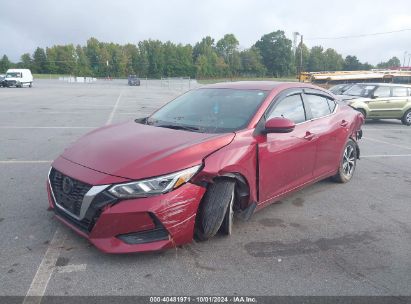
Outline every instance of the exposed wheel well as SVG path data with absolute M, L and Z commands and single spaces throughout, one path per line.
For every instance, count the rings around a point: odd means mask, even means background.
M 363 114 L 364 118 L 368 117 L 367 116 L 367 113 L 365 109 L 361 108 L 357 108 L 356 110 L 361 113 Z
M 250 194 L 250 190 L 249 185 L 247 181 L 244 177 L 244 176 L 239 173 L 226 173 L 226 174 L 219 176 L 216 177 L 212 180 L 214 181 L 227 179 L 236 181 L 235 189 L 235 193 L 234 210 L 242 210 L 248 207 Z

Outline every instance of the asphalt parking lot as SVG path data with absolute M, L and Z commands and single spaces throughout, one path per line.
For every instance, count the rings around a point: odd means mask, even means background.
M 309 187 L 257 213 L 247 222 L 236 221 L 232 237 L 216 237 L 209 242 L 191 244 L 163 252 L 143 254 L 111 255 L 101 253 L 82 238 L 58 222 L 47 209 L 46 177 L 51 161 L 59 155 L 67 145 L 94 128 L 107 124 L 145 116 L 164 103 L 188 89 L 187 84 L 165 85 L 152 81 L 137 87 L 128 87 L 125 81 L 102 81 L 92 84 L 72 84 L 51 80 L 36 81 L 32 89 L 0 88 L 0 280 L 0 295 L 286 295 L 411 295 L 411 129 L 394 120 L 367 122 L 363 128 L 364 136 L 360 143 L 362 157 L 358 164 L 354 179 L 350 183 L 342 185 L 325 180 Z

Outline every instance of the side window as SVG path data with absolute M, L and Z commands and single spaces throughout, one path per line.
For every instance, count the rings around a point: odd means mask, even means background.
M 327 98 L 326 98 L 330 109 L 331 113 L 333 112 L 336 106 L 336 104 L 334 100 Z
M 313 118 L 318 118 L 331 114 L 331 110 L 327 98 L 317 95 L 306 94 L 305 96 L 310 107 L 312 112 Z
M 300 123 L 306 120 L 305 110 L 303 104 L 300 94 L 289 96 L 280 101 L 275 107 L 268 117 L 267 120 L 271 118 L 278 117 L 282 117 L 287 118 L 291 120 L 295 123 Z
M 393 87 L 392 90 L 392 96 L 395 97 L 404 97 L 408 96 L 407 88 L 405 87 Z
M 390 97 L 390 87 L 384 86 L 380 86 L 375 90 L 374 95 L 380 97 L 378 98 L 383 97 Z

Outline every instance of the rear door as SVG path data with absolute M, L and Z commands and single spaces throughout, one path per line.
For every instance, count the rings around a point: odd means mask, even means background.
M 389 117 L 396 118 L 401 118 L 403 114 L 403 111 L 410 97 L 409 96 L 409 92 L 407 87 L 398 86 L 392 87 L 392 99 L 391 97 L 388 103 L 390 106 L 389 112 Z
M 311 113 L 310 131 L 317 137 L 316 144 L 316 155 L 313 173 L 314 178 L 319 178 L 330 174 L 334 172 L 338 169 L 341 153 L 348 136 L 348 132 L 349 122 L 345 120 L 337 114 L 338 107 L 334 100 L 329 96 L 318 90 L 307 90 L 303 96 L 305 102 Z
M 314 135 L 310 132 L 310 123 L 307 119 L 308 115 L 306 112 L 302 98 L 302 90 L 294 91 L 290 93 L 285 93 L 276 100 L 275 100 L 265 116 L 266 120 L 275 117 L 284 117 L 296 122 L 295 130 L 289 133 L 271 133 L 266 135 L 263 141 L 259 143 L 258 149 L 259 167 L 259 200 L 265 205 L 271 199 L 295 188 L 311 180 L 315 161 L 316 139 Z

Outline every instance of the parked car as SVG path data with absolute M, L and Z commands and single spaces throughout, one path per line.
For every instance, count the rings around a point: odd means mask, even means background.
M 347 90 L 355 84 L 352 83 L 346 83 L 342 84 L 338 84 L 329 88 L 329 91 L 336 95 L 340 95 L 344 93 Z
M 33 79 L 33 77 L 30 70 L 28 69 L 9 69 L 8 71 L 7 69 L 4 85 L 7 87 L 18 87 L 20 88 L 25 86 L 32 87 Z
M 49 172 L 47 186 L 50 206 L 58 219 L 84 237 L 104 252 L 117 253 L 138 252 L 164 249 L 190 242 L 194 235 L 200 240 L 206 240 L 218 233 L 231 234 L 234 211 L 247 220 L 254 212 L 305 186 L 329 177 L 343 184 L 352 179 L 360 152 L 357 142 L 362 134 L 363 115 L 337 100 L 327 91 L 310 84 L 265 82 L 236 82 L 210 85 L 189 92 L 173 100 L 147 118 L 103 127 L 89 133 L 70 146 L 53 163 Z
M 341 97 L 349 105 L 363 114 L 365 118 L 376 119 L 400 119 L 404 125 L 411 126 L 411 85 L 389 84 L 377 84 L 357 84 L 346 91 Z
M 0 75 L 0 87 L 4 87 L 6 85 L 4 83 L 5 79 L 5 75 Z
M 140 79 L 135 75 L 129 75 L 128 78 L 128 85 L 131 86 L 140 86 Z

